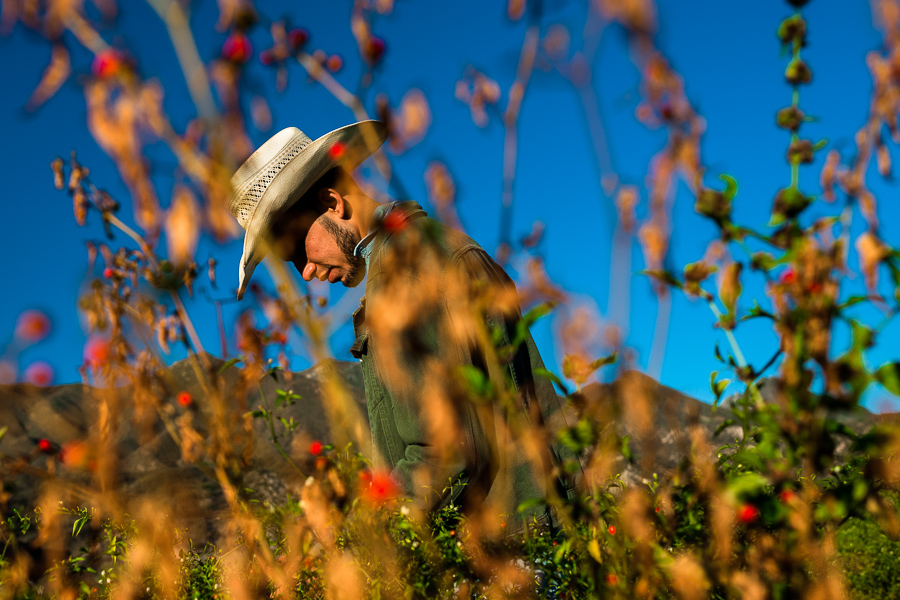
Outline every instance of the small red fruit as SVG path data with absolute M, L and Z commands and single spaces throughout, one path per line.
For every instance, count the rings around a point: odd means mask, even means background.
M 50 328 L 50 322 L 48 317 L 41 310 L 25 310 L 18 318 L 16 329 L 16 335 L 25 341 L 33 343 L 41 340 L 49 334 Z
M 401 213 L 391 211 L 384 219 L 381 226 L 389 233 L 395 233 L 401 231 L 405 226 L 407 221 Z
M 27 367 L 24 373 L 24 380 L 34 385 L 44 387 L 51 385 L 54 378 L 54 372 L 51 366 L 47 363 L 42 361 L 38 361 Z
M 95 55 L 92 61 L 91 70 L 94 76 L 102 79 L 110 77 L 114 75 L 119 71 L 123 64 L 123 56 L 119 51 L 112 49 L 107 49 Z
M 70 468 L 76 468 L 81 469 L 88 468 L 90 462 L 87 445 L 83 442 L 77 440 L 73 440 L 63 445 L 59 452 L 59 459 L 64 465 Z
M 779 282 L 786 285 L 790 285 L 796 283 L 796 273 L 793 268 L 789 267 L 781 273 L 779 278 Z
M 378 37 L 373 36 L 370 37 L 366 46 L 366 57 L 372 64 L 379 62 L 385 53 L 386 47 L 384 40 Z
M 88 341 L 84 349 L 84 357 L 86 364 L 95 370 L 105 364 L 109 358 L 109 341 L 101 337 L 91 337 Z
M 37 446 L 40 451 L 48 454 L 52 453 L 53 447 L 52 443 L 46 439 L 42 439 L 38 442 Z
M 113 269 L 109 267 L 106 267 L 103 271 L 103 277 L 107 279 L 109 279 L 113 277 L 114 273 Z
M 756 520 L 759 515 L 758 509 L 754 506 L 750 504 L 746 504 L 739 508 L 737 515 L 738 520 L 743 523 L 747 524 L 751 523 Z
M 338 160 L 342 158 L 345 152 L 346 148 L 345 144 L 339 141 L 335 141 L 331 146 L 328 151 L 328 155 L 329 159 L 334 160 Z
M 608 530 L 609 534 L 614 536 L 615 535 L 617 530 L 615 526 L 613 525 L 609 525 Z
M 328 463 L 327 459 L 324 457 L 319 456 L 321 457 L 317 457 L 315 462 L 315 466 L 317 470 L 323 470 L 327 467 Z
M 322 452 L 324 445 L 319 441 L 314 441 L 309 445 L 308 449 L 310 454 L 317 456 Z
M 609 573 L 606 577 L 606 581 L 608 585 L 613 585 L 617 584 L 618 580 L 617 576 L 613 573 Z
M 655 512 L 658 513 L 659 513 L 661 509 L 659 508 L 661 507 L 655 507 Z
M 297 28 L 288 32 L 288 43 L 292 48 L 297 49 L 303 46 L 309 40 L 309 34 L 305 29 Z
M 327 58 L 325 64 L 326 68 L 330 71 L 334 73 L 338 72 L 342 68 L 343 64 L 343 59 L 338 55 L 332 55 Z
M 368 487 L 365 491 L 365 498 L 371 503 L 380 503 L 388 500 L 396 496 L 399 491 L 396 483 L 388 472 L 374 472 Z
M 177 396 L 177 402 L 181 407 L 187 407 L 191 405 L 193 401 L 192 395 L 186 391 L 181 391 Z
M 252 56 L 252 46 L 247 36 L 241 32 L 235 31 L 227 38 L 223 44 L 221 53 L 224 58 L 236 63 L 244 63 Z
M 784 503 L 788 503 L 792 500 L 798 496 L 792 489 L 786 489 L 780 492 L 779 497 L 780 501 Z

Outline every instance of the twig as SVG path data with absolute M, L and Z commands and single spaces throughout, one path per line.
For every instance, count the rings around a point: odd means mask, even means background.
M 368 120 L 370 117 L 358 97 L 349 91 L 336 80 L 325 68 L 306 52 L 299 52 L 296 59 L 306 71 L 310 77 L 317 81 L 339 101 L 352 111 L 358 121 Z M 391 165 L 380 148 L 373 156 L 377 168 L 386 181 L 390 182 L 392 175 Z
M 166 25 L 187 84 L 189 91 L 201 117 L 210 120 L 218 120 L 218 115 L 211 91 L 210 83 L 207 76 L 205 64 L 200 57 L 190 28 L 189 21 L 182 4 L 172 0 L 147 0 Z
M 501 215 L 500 220 L 499 243 L 501 247 L 509 245 L 511 240 L 513 193 L 517 156 L 517 124 L 522 102 L 532 73 L 539 40 L 539 30 L 538 25 L 530 25 L 526 31 L 520 55 L 516 78 L 509 90 L 507 107 L 503 117 L 505 132 L 503 167 L 503 188 L 501 202 Z
M 664 360 L 668 330 L 671 313 L 672 296 L 671 292 L 667 291 L 659 296 L 654 334 L 650 355 L 648 362 L 648 374 L 656 380 L 660 380 Z
M 723 329 L 734 354 L 739 367 L 743 368 L 747 366 L 747 364 L 743 354 L 732 331 L 729 329 Z M 710 300 L 708 304 L 716 318 L 719 322 L 723 316 L 723 314 L 713 300 Z

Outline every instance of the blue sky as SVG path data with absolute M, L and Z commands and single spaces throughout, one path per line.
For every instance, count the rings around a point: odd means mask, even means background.
M 53 318 L 52 336 L 17 356 L 20 369 L 37 359 L 51 362 L 60 382 L 77 381 L 86 328 L 77 311 L 78 296 L 103 267 L 88 273 L 84 242 L 104 239 L 96 214 L 83 229 L 75 225 L 68 196 L 53 189 L 49 163 L 75 149 L 96 183 L 124 202 L 122 219 L 131 223 L 126 191 L 112 163 L 87 133 L 81 83 L 89 75 L 90 55 L 69 38 L 75 75 L 44 107 L 29 115 L 23 107 L 51 55 L 47 43 L 20 25 L 0 40 L 0 81 L 4 82 L 0 111 L 4 143 L 0 148 L 0 166 L 6 186 L 1 201 L 6 229 L 2 238 L 4 292 L 0 297 L 0 351 L 11 337 L 17 316 L 25 309 L 42 308 Z M 526 24 L 505 18 L 506 1 L 413 2 L 398 0 L 392 13 L 375 21 L 373 31 L 388 43 L 382 68 L 363 102 L 373 115 L 375 94 L 385 92 L 395 107 L 409 87 L 425 92 L 434 118 L 428 135 L 417 147 L 391 160 L 409 195 L 430 210 L 422 174 L 430 160 L 445 161 L 456 181 L 458 209 L 466 231 L 492 253 L 497 247 L 502 180 L 503 130 L 495 112 L 485 129 L 473 124 L 467 106 L 454 98 L 454 85 L 470 64 L 497 80 L 505 95 L 512 81 Z M 711 185 L 722 172 L 736 177 L 740 187 L 735 202 L 735 220 L 762 229 L 776 191 L 790 182 L 784 155 L 789 135 L 774 126 L 774 113 L 791 102 L 782 74 L 787 61 L 774 34 L 780 20 L 791 13 L 786 3 L 660 0 L 658 43 L 684 78 L 689 98 L 708 123 L 702 149 Z M 522 106 L 513 231 L 516 238 L 526 235 L 535 219 L 545 222 L 546 232 L 541 248 L 549 275 L 572 294 L 573 301 L 607 317 L 612 222 L 610 200 L 600 190 L 578 93 L 557 72 L 537 70 Z M 814 84 L 801 90 L 801 107 L 817 120 L 804 126 L 804 135 L 849 153 L 855 132 L 865 120 L 872 83 L 863 57 L 882 42 L 866 2 L 815 0 L 805 9 L 810 41 L 803 54 L 814 71 Z M 614 27 L 603 32 L 592 75 L 616 170 L 624 182 L 643 185 L 650 157 L 665 143 L 664 131 L 650 131 L 633 119 L 639 96 L 639 76 L 630 59 L 623 32 Z M 714 345 L 728 346 L 707 306 L 675 294 L 660 379 L 664 383 L 709 402 L 709 372 L 722 368 L 713 356 Z M 100 31 L 107 41 L 126 48 L 140 59 L 141 74 L 164 82 L 166 108 L 180 132 L 194 113 L 172 46 L 157 15 L 144 2 L 122 2 L 116 28 Z M 250 132 L 256 145 L 284 126 L 298 126 L 314 138 L 354 120 L 352 114 L 293 64 L 286 93 L 275 93 L 274 73 L 252 59 L 247 74 L 252 88 L 271 100 L 273 129 Z M 342 55 L 346 64 L 336 78 L 354 90 L 361 67 L 349 25 L 350 1 L 261 3 L 269 18 L 284 18 L 312 33 L 308 48 Z M 236 285 L 241 239 L 222 245 L 203 239 L 196 255 L 201 261 L 213 255 L 219 263 L 217 291 L 203 281 L 187 307 L 207 349 L 218 351 L 218 334 L 211 296 L 224 299 Z M 693 212 L 693 198 L 683 187 L 674 199 L 672 265 L 698 260 L 716 233 L 711 223 Z M 657 305 L 646 278 L 633 276 L 627 338 L 637 366 L 647 369 Z M 226 34 L 214 30 L 216 2 L 194 1 L 192 23 L 201 56 L 208 61 L 217 54 Z M 759 319 L 740 326 L 736 335 L 751 364 L 762 365 L 777 348 L 770 324 Z M 883 238 L 900 246 L 896 183 L 872 176 L 869 183 L 880 199 Z M 570 27 L 573 47 L 580 46 L 584 2 L 547 1 L 542 28 L 558 23 Z M 175 163 L 159 145 L 148 149 L 160 202 L 168 206 Z M 553 317 L 533 328 L 546 363 L 557 369 L 563 357 L 555 343 Z M 895 340 L 900 328 L 891 323 L 868 358 L 873 365 L 900 358 Z M 766 304 L 759 275 L 748 274 L 740 306 L 746 310 L 755 298 Z M 800 171 L 803 190 L 817 194 L 823 152 L 815 164 Z M 350 334 L 346 325 L 334 333 L 332 347 L 336 358 L 349 359 Z M 900 405 L 881 388 L 872 388 L 865 401 L 870 408 Z M 362 288 L 341 303 L 342 289 L 315 289 L 340 307 L 352 307 Z M 229 335 L 238 313 L 250 304 L 225 303 L 224 318 Z M 257 27 L 250 36 L 257 52 L 269 45 L 267 27 Z M 298 339 L 292 339 L 294 370 L 309 365 Z M 809 219 L 838 210 L 819 202 L 808 211 Z M 846 281 L 846 295 L 863 291 L 859 277 Z M 643 268 L 637 243 L 632 245 L 632 270 Z M 858 315 L 873 323 L 880 319 L 877 311 L 864 309 Z M 837 330 L 835 352 L 846 344 L 846 331 Z M 862 219 L 856 214 L 853 232 L 863 231 Z M 253 278 L 268 285 L 264 269 Z M 111 245 L 129 245 L 120 234 Z

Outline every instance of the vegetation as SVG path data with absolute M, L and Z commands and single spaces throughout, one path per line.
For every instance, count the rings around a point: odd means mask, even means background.
M 108 46 L 78 3 L 48 2 L 55 10 L 12 13 L 55 43 L 54 61 L 33 101 L 47 98 L 68 75 L 68 52 L 58 36 L 64 28 L 96 54 L 85 85 L 91 132 L 115 162 L 133 197 L 135 227 L 117 217 L 118 205 L 74 156 L 53 162 L 56 187 L 71 196 L 77 221 L 100 217 L 114 239 L 131 238 L 118 250 L 104 244 L 89 248 L 106 265 L 80 303 L 92 333 L 82 371 L 94 388 L 98 419 L 88 438 L 57 448 L 42 439 L 31 453 L 3 457 L 4 490 L 15 492 L 17 478 L 40 477 L 45 482 L 36 506 L 3 505 L 0 592 L 6 597 L 217 598 L 282 597 L 375 598 L 786 598 L 900 597 L 900 427 L 887 417 L 862 434 L 846 425 L 873 381 L 900 396 L 900 362 L 869 367 L 865 354 L 900 305 L 900 253 L 880 238 L 876 198 L 865 185 L 872 158 L 886 177 L 891 167 L 884 131 L 896 136 L 900 98 L 900 4 L 892 0 L 873 2 L 885 45 L 867 58 L 874 80 L 871 111 L 849 158 L 830 148 L 816 195 L 800 172 L 828 145 L 805 138 L 801 90 L 812 81 L 812 68 L 802 56 L 807 34 L 803 0 L 789 0 L 792 12 L 776 30 L 789 55 L 784 73 L 787 104 L 775 117 L 786 138 L 785 186 L 774 197 L 768 225 L 740 224 L 732 216 L 739 183 L 727 175 L 709 182 L 700 149 L 704 125 L 686 95 L 682 80 L 654 43 L 655 14 L 649 1 L 602 0 L 588 10 L 626 32 L 642 77 L 638 119 L 667 131 L 667 142 L 650 164 L 646 194 L 611 179 L 621 236 L 639 238 L 658 296 L 681 292 L 707 302 L 730 343 L 709 383 L 718 401 L 732 380 L 743 388 L 721 425 L 722 446 L 688 423 L 685 458 L 673 472 L 653 472 L 656 399 L 637 379 L 621 377 L 602 395 L 586 384 L 600 367 L 614 362 L 622 373 L 632 366 L 614 330 L 609 357 L 589 355 L 573 323 L 562 373 L 543 372 L 565 394 L 571 420 L 560 426 L 527 422 L 515 411 L 515 388 L 491 389 L 483 372 L 461 372 L 474 402 L 509 402 L 511 437 L 525 450 L 533 439 L 557 439 L 572 452 L 555 472 L 578 476 L 580 487 L 571 497 L 550 493 L 547 500 L 559 527 L 533 526 L 520 535 L 506 535 L 504 517 L 447 506 L 429 515 L 401 496 L 389 474 L 371 468 L 365 425 L 338 377 L 323 377 L 335 438 L 297 446 L 283 443 L 297 423 L 280 417 L 278 409 L 299 400 L 289 388 L 259 408 L 246 404 L 259 381 L 285 366 L 287 332 L 299 329 L 314 358 L 325 359 L 326 308 L 274 265 L 275 291 L 254 290 L 267 321 L 258 327 L 249 313 L 236 324 L 239 357 L 218 368 L 204 351 L 181 299 L 202 277 L 214 277 L 214 263 L 204 270 L 194 260 L 202 212 L 205 233 L 226 238 L 230 229 L 228 176 L 250 149 L 230 141 L 247 139 L 241 112 L 242 70 L 254 54 L 248 36 L 263 19 L 248 2 L 221 2 L 221 25 L 229 30 L 220 56 L 211 65 L 197 65 L 182 1 L 151 0 L 178 43 L 186 71 L 209 73 L 216 97 L 201 76 L 187 79 L 200 116 L 180 133 L 162 110 L 160 83 L 141 79 L 139 57 Z M 117 431 L 127 423 L 137 431 L 165 429 L 180 448 L 182 460 L 220 486 L 228 505 L 199 514 L 180 480 L 137 495 L 121 490 Z M 340 57 L 311 49 L 307 32 L 268 20 L 273 44 L 257 58 L 279 73 L 293 62 L 362 117 L 366 106 L 331 75 L 342 67 Z M 681 182 L 692 191 L 696 210 L 719 230 L 704 257 L 677 270 L 667 267 L 672 187 Z M 570 60 L 541 46 L 540 3 L 511 0 L 510 19 L 530 18 L 516 79 L 501 110 L 507 134 L 506 164 L 514 164 L 519 105 L 538 51 L 557 62 Z M 520 255 L 529 265 L 526 324 L 569 300 L 544 274 L 532 240 L 513 242 L 508 234 L 514 169 L 506 175 L 501 262 Z M 272 444 L 289 472 L 283 501 L 261 501 L 243 478 L 257 444 Z M 350 18 L 365 70 L 359 85 L 370 85 L 386 44 L 372 32 L 375 17 L 392 9 L 391 0 L 356 1 Z M 167 144 L 184 175 L 163 214 L 142 155 L 147 138 Z M 425 99 L 413 93 L 400 114 L 376 102 L 395 149 L 413 146 L 427 127 Z M 747 363 L 734 333 L 751 319 L 768 319 L 781 339 L 766 365 Z M 481 73 L 467 73 L 456 92 L 479 124 L 503 99 L 497 84 Z M 202 390 L 173 389 L 163 356 L 176 344 L 186 348 Z M 438 163 L 427 175 L 441 219 L 454 224 L 452 180 Z M 843 284 L 851 242 L 869 293 L 848 297 Z M 742 311 L 742 280 L 751 272 L 765 278 L 765 295 Z M 47 326 L 32 312 L 21 318 L 17 334 L 25 342 L 38 342 Z M 849 346 L 835 353 L 832 337 L 838 325 L 853 331 Z M 811 220 L 806 211 L 813 203 L 832 203 L 834 215 Z M 495 339 L 498 361 L 525 338 Z M 759 382 L 772 374 L 774 401 L 764 401 Z M 631 440 L 607 424 L 625 421 L 638 431 Z M 255 418 L 267 423 L 269 440 L 251 436 Z M 630 464 L 642 477 L 638 484 L 622 479 L 622 467 Z M 197 521 L 209 517 L 215 527 L 197 540 Z M 648 215 L 638 226 L 635 206 L 645 195 Z M 858 316 L 864 304 L 881 316 L 874 324 Z M 851 240 L 850 225 L 861 217 L 867 229 Z M 126 400 L 113 390 L 123 380 L 132 387 Z M 374 164 L 389 173 L 386 152 Z M 236 372 L 236 385 L 226 389 L 224 377 Z

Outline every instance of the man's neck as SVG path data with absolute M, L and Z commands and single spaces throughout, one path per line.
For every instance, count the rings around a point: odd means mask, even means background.
M 364 238 L 371 231 L 373 215 L 374 211 L 382 205 L 361 192 L 344 196 L 353 208 L 353 212 L 351 218 L 352 225 L 358 230 L 360 238 Z

